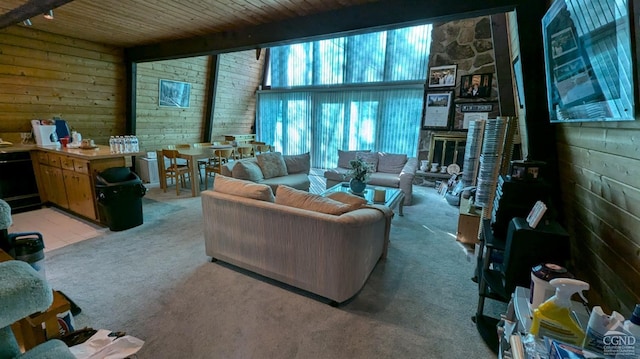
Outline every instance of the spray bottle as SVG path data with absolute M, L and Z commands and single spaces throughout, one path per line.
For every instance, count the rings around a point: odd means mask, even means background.
M 589 284 L 585 282 L 573 279 L 565 278 L 558 278 L 550 281 L 549 284 L 556 288 L 555 295 L 540 305 L 534 310 L 530 333 L 541 338 L 546 336 L 570 344 L 578 346 L 582 346 L 585 336 L 585 332 L 575 318 L 571 309 L 571 296 L 575 293 L 579 293 L 583 300 L 586 301 L 581 291 L 589 289 Z

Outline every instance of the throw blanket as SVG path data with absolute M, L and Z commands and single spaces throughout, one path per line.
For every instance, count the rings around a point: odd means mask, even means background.
M 394 213 L 389 207 L 382 205 L 370 204 L 372 205 L 366 205 L 362 207 L 375 209 L 383 213 L 385 220 L 385 234 L 383 252 L 381 258 L 386 260 L 387 254 L 388 246 L 390 239 L 390 231 L 391 223 Z

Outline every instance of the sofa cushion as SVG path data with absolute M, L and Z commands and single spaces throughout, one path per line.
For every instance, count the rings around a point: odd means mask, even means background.
M 407 161 L 407 154 L 395 154 L 379 152 L 377 171 L 387 173 L 400 174 L 403 168 Z
M 277 189 L 279 185 L 283 185 L 297 189 L 302 190 L 308 191 L 310 187 L 310 183 L 309 176 L 305 173 L 297 173 L 293 174 L 290 174 L 286 176 L 270 178 L 271 179 L 264 179 L 258 183 L 266 184 L 270 186 L 275 195 L 277 195 Z
M 251 160 L 247 159 L 247 160 L 234 161 L 236 162 L 232 169 L 232 177 L 237 179 L 241 179 L 248 180 L 254 182 L 258 182 L 264 179 L 262 171 L 255 159 Z
M 347 175 L 348 171 L 347 169 L 339 167 L 333 169 L 329 169 L 324 172 L 324 177 L 327 179 L 339 182 L 341 182 L 345 181 L 345 176 Z
M 270 186 L 263 184 L 259 184 L 244 180 L 232 178 L 221 175 L 216 175 L 214 179 L 213 191 L 259 200 L 270 202 L 274 202 L 274 196 Z
M 265 179 L 276 177 L 285 176 L 288 174 L 286 164 L 281 153 L 279 152 L 269 152 L 267 153 L 263 153 L 256 156 L 258 164 L 261 170 L 263 175 Z
M 346 151 L 338 150 L 338 167 L 347 168 L 351 168 L 351 166 L 349 162 L 354 159 L 355 159 L 357 153 L 371 152 L 369 151 L 371 150 L 364 150 Z
M 287 206 L 299 208 L 322 213 L 334 215 L 339 215 L 351 211 L 351 206 L 329 198 L 299 190 L 286 186 L 280 186 L 278 188 L 275 203 Z
M 367 204 L 367 200 L 359 196 L 354 195 L 344 192 L 333 192 L 329 194 L 328 193 L 327 197 L 340 202 L 346 204 L 350 206 L 351 210 L 355 210 L 361 208 Z
M 372 152 L 366 151 L 368 152 L 357 152 L 356 157 L 361 159 L 365 162 L 369 164 L 372 172 L 376 172 L 377 171 L 378 163 L 378 152 Z M 351 168 L 350 164 L 348 168 Z
M 309 174 L 310 170 L 310 153 L 308 152 L 303 154 L 297 155 L 283 155 L 283 156 L 288 174 L 300 173 L 304 173 Z
M 370 185 L 384 186 L 387 187 L 399 188 L 400 184 L 400 178 L 398 174 L 385 173 L 381 172 L 376 172 L 370 176 L 368 183 Z

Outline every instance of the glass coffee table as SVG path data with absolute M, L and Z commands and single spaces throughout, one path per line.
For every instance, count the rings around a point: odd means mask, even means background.
M 398 208 L 399 215 L 403 217 L 404 194 L 401 189 L 388 187 L 367 185 L 363 193 L 361 194 L 356 194 L 351 192 L 348 181 L 334 185 L 321 194 L 326 197 L 329 193 L 339 192 L 343 192 L 352 194 L 365 198 L 369 204 L 377 204 L 384 205 L 392 209 Z M 385 200 L 378 202 L 374 201 L 374 189 L 380 189 L 385 190 Z

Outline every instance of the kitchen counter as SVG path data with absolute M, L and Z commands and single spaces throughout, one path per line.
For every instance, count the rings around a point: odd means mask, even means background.
M 143 156 L 146 152 L 137 152 L 115 153 L 111 153 L 109 146 L 99 145 L 93 149 L 69 148 L 71 147 L 63 148 L 58 148 L 50 146 L 35 146 L 33 149 L 54 153 L 63 154 L 73 157 L 91 160 L 97 159 L 118 158 L 129 156 Z
M 146 154 L 144 152 L 111 153 L 109 146 L 99 145 L 93 149 L 89 149 L 73 148 L 69 147 L 65 148 L 61 147 L 57 148 L 53 146 L 44 146 L 33 144 L 16 144 L 12 146 L 0 147 L 0 153 L 5 153 L 20 152 L 36 150 L 68 155 L 74 157 L 86 159 L 117 158 L 125 156 L 142 156 Z
M 16 150 L 29 150 L 33 167 L 36 177 L 37 185 L 42 203 L 50 203 L 92 221 L 99 222 L 105 224 L 106 219 L 100 212 L 98 205 L 95 188 L 98 174 L 109 168 L 116 167 L 129 167 L 133 165 L 132 157 L 145 154 L 143 152 L 111 153 L 109 146 L 97 146 L 91 149 L 71 148 L 31 145 L 33 146 L 16 146 Z

